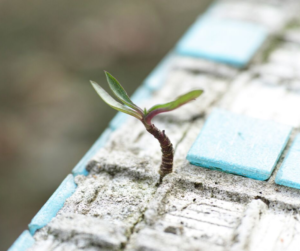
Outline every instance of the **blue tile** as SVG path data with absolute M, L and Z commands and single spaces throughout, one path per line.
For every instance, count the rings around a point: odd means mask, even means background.
M 143 86 L 141 86 L 135 91 L 131 97 L 131 100 L 136 104 L 139 106 L 143 106 L 141 105 L 147 100 L 151 98 L 152 91 L 151 91 Z
M 113 129 L 113 131 L 117 129 L 121 126 L 126 122 L 130 115 L 125 114 L 121 112 L 118 112 L 112 120 L 110 121 L 109 126 L 112 131 Z
M 156 91 L 160 89 L 164 83 L 164 81 L 171 66 L 171 60 L 172 62 L 174 56 L 174 52 L 171 51 L 168 55 L 166 55 L 163 59 L 154 69 L 143 82 L 143 86 L 144 86 L 150 90 L 152 91 Z
M 143 103 L 147 100 L 151 98 L 151 96 L 152 92 L 144 86 L 141 86 L 135 91 L 131 97 L 131 100 L 137 105 L 142 108 L 144 108 L 143 105 Z M 116 130 L 117 129 L 125 123 L 130 116 L 130 115 L 125 114 L 120 112 L 118 112 L 116 116 L 113 118 L 109 124 L 109 126 L 112 130 Z
M 25 230 L 16 240 L 13 244 L 8 250 L 9 251 L 24 251 L 31 247 L 35 242 L 34 238 L 32 236 L 28 230 Z
M 293 143 L 278 172 L 275 179 L 275 183 L 286 186 L 294 188 L 300 189 L 300 134 L 298 134 Z
M 290 126 L 283 125 L 270 121 L 261 120 L 235 114 L 222 110 L 215 110 L 209 117 L 193 145 L 189 151 L 187 157 L 188 161 L 195 165 L 216 170 L 220 170 L 260 180 L 265 180 L 269 178 L 289 138 L 291 130 Z
M 64 180 L 53 194 L 39 211 L 34 217 L 29 225 L 29 230 L 32 235 L 36 232 L 35 231 L 43 227 L 49 223 L 53 217 L 55 217 L 58 211 L 63 207 L 65 200 L 71 196 L 74 192 L 76 188 L 76 184 L 75 184 L 73 175 L 69 174 Z
M 193 25 L 179 42 L 176 47 L 176 52 L 180 54 L 196 57 L 200 57 L 223 63 L 227 63 L 237 67 L 245 67 L 265 40 L 267 36 L 267 30 L 263 27 L 259 25 L 247 22 L 216 18 L 204 16 L 198 19 L 194 25 Z
M 88 173 L 89 172 L 85 168 L 89 161 L 96 153 L 99 149 L 103 147 L 108 140 L 112 131 L 111 129 L 106 129 L 102 134 L 92 146 L 89 150 L 78 163 L 74 168 L 72 171 L 72 172 L 74 176 L 81 175 L 85 175 L 85 177 Z

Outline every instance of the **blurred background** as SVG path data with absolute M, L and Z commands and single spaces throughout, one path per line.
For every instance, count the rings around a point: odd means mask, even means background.
M 90 79 L 107 86 L 103 70 L 111 72 L 125 87 L 129 94 L 133 93 L 151 71 L 174 45 L 196 18 L 208 5 L 211 0 L 175 0 L 154 0 L 150 1 L 140 0 L 105 1 L 101 0 L 80 1 L 76 0 L 71 1 L 4 0 L 0 2 L 0 159 L 0 250 L 6 250 L 27 226 L 29 222 L 98 137 L 105 128 L 116 112 L 103 103 L 89 84 Z

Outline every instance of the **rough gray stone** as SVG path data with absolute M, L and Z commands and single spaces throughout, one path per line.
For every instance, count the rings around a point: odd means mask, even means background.
M 129 234 L 128 230 L 122 221 L 112 223 L 106 220 L 102 220 L 89 216 L 77 214 L 60 214 L 52 221 L 48 225 L 45 230 L 37 235 L 37 239 L 39 244 L 34 246 L 31 250 L 83 250 L 119 250 L 127 241 L 127 237 Z
M 268 1 L 242 1 L 222 0 L 224 1 L 219 1 L 218 6 L 214 8 L 211 8 L 210 14 L 218 18 L 223 18 L 236 20 L 240 20 L 259 24 L 265 26 L 270 32 L 275 33 L 279 32 L 286 24 L 291 18 L 297 15 L 296 11 L 292 2 L 288 3 L 286 0 L 284 4 L 280 3 L 280 4 L 268 3 Z
M 254 200 L 249 203 L 239 226 L 236 228 L 234 236 L 232 242 L 233 240 L 232 251 L 247 250 L 248 248 L 250 239 L 253 233 L 253 231 L 257 224 L 259 224 L 260 219 L 261 215 L 267 211 L 267 206 L 263 201 L 259 200 Z
M 176 234 L 165 232 L 158 232 L 154 230 L 150 229 L 143 229 L 138 235 L 134 234 L 132 238 L 133 240 L 125 250 L 152 251 L 163 251 L 167 250 L 174 251 L 202 251 L 206 250 L 215 251 L 219 251 L 224 250 L 220 247 L 212 247 L 211 245 L 204 243 L 200 243 L 192 239 Z
M 219 106 L 230 111 L 240 114 L 242 114 L 261 119 L 272 120 L 280 123 L 298 127 L 300 126 L 300 115 L 297 108 L 300 106 L 300 93 L 291 90 L 288 86 L 280 85 L 270 85 L 266 83 L 260 78 L 251 78 L 251 75 L 250 75 L 246 77 L 242 77 L 234 83 L 224 99 Z
M 59 212 L 57 217 L 43 229 L 36 234 L 37 243 L 32 250 L 64 250 L 65 246 L 72 250 L 77 250 L 76 248 L 88 249 L 92 246 L 94 250 L 118 250 L 124 246 L 131 232 L 131 230 L 137 222 L 141 221 L 148 202 L 152 197 L 155 192 L 158 179 L 158 175 L 149 176 L 145 176 L 126 170 L 122 173 L 122 169 L 117 166 L 108 172 L 104 170 L 92 173 L 86 177 L 79 175 L 75 179 L 78 186 L 75 192 L 66 202 L 64 206 Z M 37 237 L 43 233 L 45 234 L 43 238 Z M 71 245 L 69 248 L 67 242 Z

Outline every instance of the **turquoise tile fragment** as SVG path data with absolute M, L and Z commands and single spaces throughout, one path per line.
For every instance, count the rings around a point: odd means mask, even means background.
M 206 16 L 204 15 L 196 21 L 179 42 L 176 47 L 175 51 L 179 54 L 190 56 L 203 58 L 218 62 L 230 64 L 237 67 L 245 67 L 257 51 L 267 37 L 267 31 L 264 27 L 257 24 L 234 20 L 217 18 Z
M 9 251 L 25 251 L 32 246 L 35 242 L 34 238 L 32 236 L 28 230 L 25 230 L 15 241 L 12 245 L 8 250 Z
M 130 115 L 125 114 L 121 112 L 118 112 L 115 116 L 110 122 L 109 124 L 109 128 L 114 131 L 115 130 L 117 129 L 125 123 Z
M 293 142 L 293 143 L 278 172 L 275 179 L 275 183 L 281 185 L 290 187 L 300 189 L 300 134 L 298 134 Z
M 71 196 L 74 192 L 76 188 L 76 184 L 75 184 L 73 175 L 69 174 L 60 185 L 44 205 L 34 217 L 30 223 L 29 226 L 29 230 L 32 235 L 39 229 L 43 227 L 49 223 L 53 217 L 55 217 L 58 211 L 63 207 L 65 200 Z
M 143 103 L 145 103 L 145 101 L 151 98 L 152 92 L 152 91 L 148 89 L 143 86 L 141 86 L 135 91 L 131 97 L 131 99 L 136 105 L 141 106 L 142 106 Z
M 236 174 L 259 180 L 265 180 L 270 177 L 281 154 L 287 143 L 292 127 L 279 124 L 272 121 L 267 121 L 248 117 L 217 109 L 212 112 L 194 143 L 189 151 L 187 155 L 187 160 L 194 165 Z
M 156 91 L 160 89 L 164 83 L 164 81 L 166 78 L 168 72 L 171 67 L 171 63 L 174 57 L 174 52 L 172 51 L 166 55 L 162 60 L 147 77 L 143 82 L 143 86 L 144 86 L 147 88 L 152 91 Z
M 135 91 L 131 97 L 131 99 L 133 102 L 134 103 L 143 109 L 143 103 L 149 99 L 151 98 L 152 93 L 149 89 L 144 86 L 141 86 Z M 112 130 L 116 130 L 117 129 L 125 123 L 130 116 L 121 112 L 118 112 L 116 116 L 113 118 L 109 124 L 109 126 Z
M 95 155 L 97 151 L 103 147 L 108 140 L 112 131 L 111 129 L 106 129 L 96 141 L 88 151 L 73 169 L 72 172 L 74 176 L 81 175 L 87 176 L 88 172 L 85 168 L 91 158 Z

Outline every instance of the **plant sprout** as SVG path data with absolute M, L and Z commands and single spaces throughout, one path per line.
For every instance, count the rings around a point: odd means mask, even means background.
M 174 152 L 172 144 L 168 137 L 166 136 L 165 131 L 161 131 L 152 123 L 152 119 L 157 115 L 161 113 L 168 112 L 174 110 L 187 103 L 195 99 L 200 96 L 203 92 L 203 90 L 197 90 L 191 91 L 185 94 L 180 96 L 173 101 L 168 103 L 155 105 L 148 110 L 145 108 L 144 110 L 139 107 L 135 104 L 131 100 L 126 92 L 119 82 L 109 73 L 105 71 L 106 77 L 110 88 L 114 94 L 123 104 L 119 103 L 106 92 L 101 86 L 96 83 L 92 81 L 90 82 L 98 94 L 103 100 L 106 103 L 114 109 L 132 116 L 140 120 L 145 127 L 147 131 L 155 137 L 159 142 L 161 147 L 162 155 L 162 161 L 159 172 L 161 179 L 166 175 L 172 172 L 173 166 L 173 162 Z

